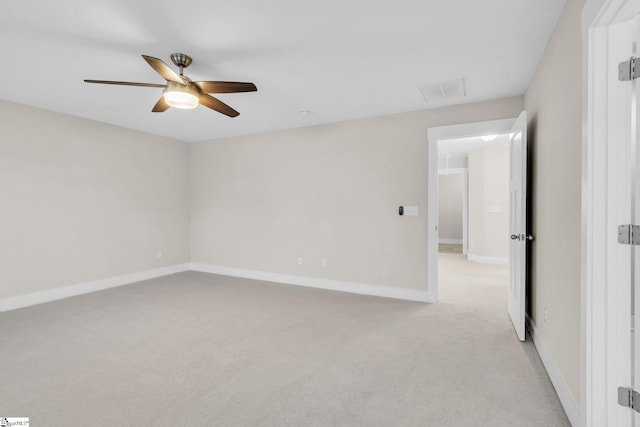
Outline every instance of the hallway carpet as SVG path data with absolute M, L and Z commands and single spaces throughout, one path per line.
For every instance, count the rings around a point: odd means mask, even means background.
M 510 323 L 507 312 L 508 301 L 509 266 L 486 264 L 469 261 L 462 254 L 440 253 L 438 257 L 439 267 L 439 301 L 441 302 L 472 307 L 497 316 L 505 316 Z
M 569 425 L 532 343 L 519 343 L 504 311 L 495 312 L 488 306 L 462 303 L 459 295 L 449 303 L 427 304 L 364 296 L 191 272 L 187 272 L 0 314 L 0 416 L 30 417 L 31 425 L 100 426 L 530 426 L 565 426 Z
M 438 245 L 438 249 L 439 253 L 455 253 L 462 254 L 463 252 L 463 245 L 461 244 L 455 244 L 439 243 Z

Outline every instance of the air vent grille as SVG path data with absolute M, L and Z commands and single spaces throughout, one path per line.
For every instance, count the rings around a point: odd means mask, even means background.
M 464 77 L 460 77 L 443 81 L 423 84 L 419 85 L 419 88 L 426 102 L 430 104 L 436 104 L 445 103 L 448 101 L 457 100 L 465 97 L 466 95 L 465 84 Z

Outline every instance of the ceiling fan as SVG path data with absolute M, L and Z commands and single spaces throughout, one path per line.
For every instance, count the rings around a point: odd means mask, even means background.
M 142 83 L 85 79 L 84 82 L 91 83 L 163 88 L 163 95 L 153 107 L 152 112 L 163 112 L 171 107 L 183 109 L 191 109 L 196 107 L 200 104 L 230 117 L 236 117 L 240 113 L 228 105 L 208 94 L 211 93 L 232 93 L 258 91 L 253 83 L 217 81 L 193 81 L 183 74 L 183 69 L 188 67 L 192 62 L 192 58 L 185 54 L 179 53 L 174 53 L 170 56 L 173 63 L 179 67 L 179 75 L 160 59 L 145 55 L 141 55 L 152 68 L 166 80 L 166 84 Z

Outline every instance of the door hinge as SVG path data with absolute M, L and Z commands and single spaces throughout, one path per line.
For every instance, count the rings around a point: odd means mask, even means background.
M 624 407 L 630 408 L 640 413 L 640 394 L 636 391 L 630 388 L 623 387 L 618 387 L 618 404 Z
M 618 68 L 619 76 L 619 81 L 629 81 L 634 80 L 640 77 L 640 64 L 637 63 L 639 58 L 631 57 L 630 60 L 620 63 Z
M 634 225 L 627 224 L 618 226 L 618 243 L 628 245 L 640 245 L 640 226 Z

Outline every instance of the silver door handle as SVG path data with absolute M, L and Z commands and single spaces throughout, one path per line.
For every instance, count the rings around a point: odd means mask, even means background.
M 528 235 L 523 234 L 517 235 L 514 234 L 509 237 L 513 240 L 519 240 L 523 241 L 527 240 L 532 241 L 535 239 L 533 235 L 527 234 Z

